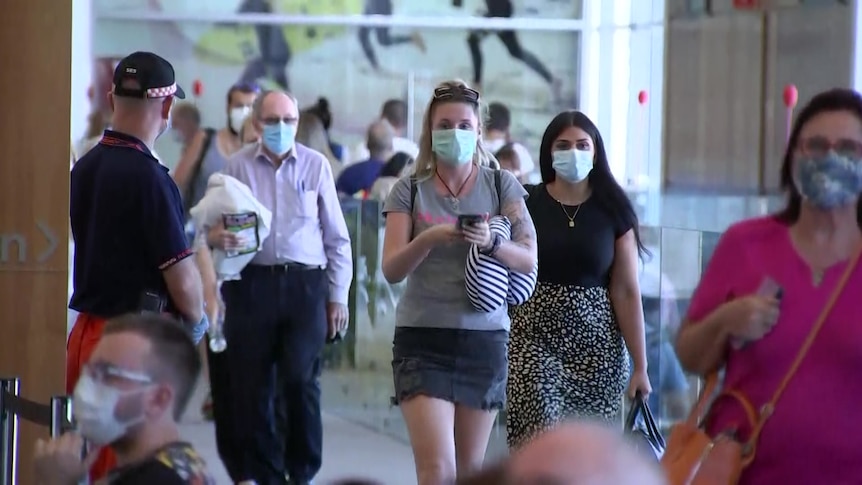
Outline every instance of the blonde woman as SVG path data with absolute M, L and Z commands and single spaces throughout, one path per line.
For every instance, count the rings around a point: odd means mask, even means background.
M 524 201 L 526 192 L 510 173 L 496 170 L 496 162 L 482 145 L 482 104 L 478 92 L 459 81 L 444 82 L 435 89 L 424 118 L 415 175 L 401 178 L 394 186 L 383 208 L 386 222 L 382 270 L 390 284 L 407 279 L 405 293 L 398 304 L 393 349 L 394 398 L 400 406 L 411 440 L 419 485 L 437 485 L 480 469 L 497 411 L 503 407 L 505 396 L 509 319 L 505 305 L 491 312 L 478 312 L 470 305 L 465 288 L 465 264 L 471 244 L 515 271 L 529 273 L 536 263 L 536 234 Z M 512 240 L 492 236 L 486 221 L 459 227 L 458 215 L 501 215 L 508 217 L 512 225 Z
M 319 152 L 325 156 L 329 162 L 333 173 L 333 177 L 337 179 L 343 167 L 343 163 L 334 155 L 330 147 L 328 135 L 324 125 L 320 118 L 313 112 L 306 110 L 300 115 L 295 141 L 309 148 Z

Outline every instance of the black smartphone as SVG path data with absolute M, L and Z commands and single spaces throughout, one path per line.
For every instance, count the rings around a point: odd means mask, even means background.
M 473 225 L 483 221 L 486 217 L 484 215 L 474 214 L 462 214 L 458 215 L 457 222 L 457 227 L 460 229 L 464 229 L 465 227 Z

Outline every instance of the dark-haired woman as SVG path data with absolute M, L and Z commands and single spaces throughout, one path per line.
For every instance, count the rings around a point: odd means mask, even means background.
M 810 332 L 828 307 L 831 296 L 838 295 L 822 326 L 757 437 L 754 461 L 744 469 L 739 484 L 818 483 L 859 483 L 862 472 L 862 422 L 859 418 L 862 382 L 857 374 L 862 366 L 862 331 L 859 298 L 862 293 L 862 268 L 856 259 L 862 245 L 862 96 L 844 88 L 818 94 L 800 113 L 792 130 L 781 172 L 782 186 L 789 196 L 787 207 L 777 215 L 746 220 L 732 226 L 722 236 L 690 303 L 689 312 L 677 339 L 677 352 L 683 367 L 704 376 L 721 367 L 725 368 L 724 391 L 733 391 L 745 397 L 756 410 L 770 403 Z M 712 406 L 706 421 L 707 432 L 715 436 L 733 428 L 737 440 L 750 441 L 752 424 L 738 401 L 719 398 Z
M 314 114 L 322 122 L 328 141 L 329 149 L 342 166 L 348 162 L 347 151 L 344 145 L 336 142 L 332 139 L 330 128 L 331 129 L 333 118 L 328 99 L 324 97 L 319 97 L 315 105 L 303 111 Z
M 622 398 L 628 382 L 628 394 L 649 393 L 642 307 L 638 281 L 638 253 L 644 250 L 638 233 L 638 222 L 631 203 L 611 174 L 603 142 L 596 126 L 581 112 L 567 111 L 556 116 L 545 131 L 540 150 L 541 184 L 527 187 L 530 195 L 527 204 L 537 230 L 538 254 L 538 284 L 533 297 L 522 306 L 513 308 L 509 356 L 507 431 L 509 447 L 518 448 L 543 431 L 570 417 L 612 420 L 620 414 Z M 634 370 L 629 369 L 629 352 L 633 358 Z

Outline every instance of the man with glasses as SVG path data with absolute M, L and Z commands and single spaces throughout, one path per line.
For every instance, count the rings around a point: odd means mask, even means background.
M 271 232 L 250 264 L 242 271 L 240 280 L 224 282 L 222 292 L 226 310 L 224 332 L 227 341 L 231 394 L 224 403 L 215 395 L 214 407 L 231 406 L 236 429 L 236 469 L 229 470 L 235 482 L 282 483 L 288 474 L 292 483 L 309 483 L 321 467 L 322 437 L 319 378 L 323 343 L 342 334 L 348 325 L 347 300 L 353 272 L 350 239 L 338 199 L 330 165 L 324 155 L 294 142 L 299 115 L 296 100 L 284 91 L 263 92 L 255 101 L 252 116 L 262 142 L 239 150 L 228 162 L 225 173 L 248 185 L 256 199 L 272 212 Z M 218 225 L 208 231 L 209 246 L 234 250 L 241 241 Z M 285 419 L 275 427 L 273 413 Z
M 40 485 L 65 485 L 82 481 L 101 447 L 112 448 L 117 458 L 117 467 L 110 471 L 106 482 L 112 484 L 205 485 L 214 484 L 203 460 L 191 445 L 180 440 L 178 422 L 193 392 L 201 364 L 197 351 L 186 331 L 174 320 L 154 313 L 125 315 L 112 320 L 105 327 L 102 338 L 85 366 L 74 392 L 73 411 L 78 430 L 48 441 L 37 440 L 34 455 L 35 475 Z M 85 439 L 89 452 L 83 454 Z

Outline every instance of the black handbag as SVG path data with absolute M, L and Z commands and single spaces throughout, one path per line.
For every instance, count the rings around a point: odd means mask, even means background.
M 625 431 L 633 445 L 638 449 L 638 451 L 656 461 L 660 460 L 664 453 L 666 445 L 663 437 L 650 410 L 646 400 L 642 394 L 638 391 L 632 403 L 625 422 Z

